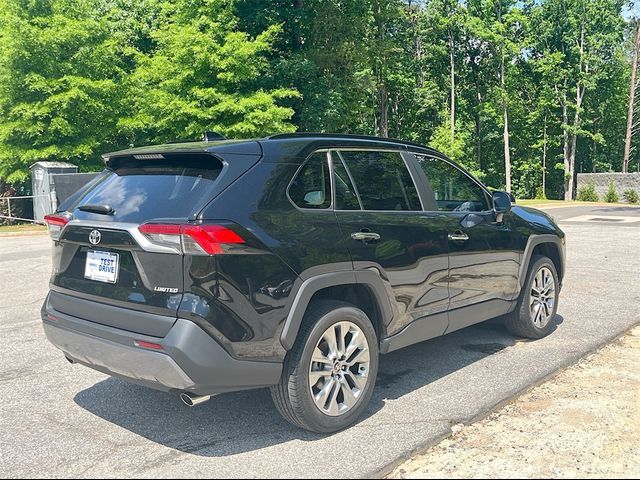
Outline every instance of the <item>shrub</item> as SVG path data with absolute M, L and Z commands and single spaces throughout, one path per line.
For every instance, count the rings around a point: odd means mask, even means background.
M 623 196 L 624 200 L 629 203 L 633 204 L 637 204 L 639 201 L 639 196 L 637 191 L 633 189 L 628 189 L 624 191 Z
M 594 182 L 589 182 L 588 184 L 580 188 L 577 195 L 576 200 L 581 201 L 586 201 L 595 202 L 599 201 L 599 197 L 596 191 Z
M 619 201 L 619 196 L 616 190 L 615 182 L 612 179 L 609 184 L 608 190 L 604 198 L 605 202 L 610 203 L 615 203 Z

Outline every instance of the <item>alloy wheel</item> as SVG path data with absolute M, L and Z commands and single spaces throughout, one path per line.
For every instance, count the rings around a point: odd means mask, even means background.
M 555 279 L 550 269 L 546 267 L 542 267 L 536 274 L 531 287 L 530 298 L 530 310 L 531 318 L 535 326 L 539 328 L 544 328 L 552 319 L 556 298 L 556 290 Z
M 351 322 L 345 321 L 336 323 L 329 327 L 320 338 L 313 352 L 309 373 L 309 386 L 316 407 L 324 414 L 336 417 L 344 414 L 353 408 L 358 402 L 366 388 L 369 378 L 370 354 L 368 342 L 364 333 L 357 325 Z

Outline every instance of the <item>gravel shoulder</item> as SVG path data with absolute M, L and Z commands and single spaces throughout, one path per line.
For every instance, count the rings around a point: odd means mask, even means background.
M 635 327 L 623 337 L 565 370 L 549 381 L 535 388 L 512 403 L 481 421 L 469 426 L 455 426 L 453 435 L 432 448 L 397 467 L 388 478 L 635 478 L 640 477 L 640 344 L 640 327 Z

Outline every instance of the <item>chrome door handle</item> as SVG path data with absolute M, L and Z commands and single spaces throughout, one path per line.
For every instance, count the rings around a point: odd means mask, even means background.
M 462 242 L 470 240 L 469 239 L 469 237 L 466 233 L 459 231 L 456 232 L 448 234 L 448 239 L 451 241 L 458 242 Z
M 351 234 L 351 238 L 354 240 L 367 242 L 370 241 L 376 241 L 380 239 L 382 237 L 378 234 L 373 232 L 355 232 Z

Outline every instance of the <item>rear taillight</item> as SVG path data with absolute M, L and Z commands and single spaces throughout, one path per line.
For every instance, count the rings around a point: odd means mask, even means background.
M 244 244 L 245 240 L 235 232 L 227 227 L 219 225 L 166 224 L 149 223 L 140 226 L 139 231 L 147 237 L 154 244 L 171 247 L 182 253 L 197 255 L 211 255 L 227 253 L 235 245 Z
M 44 216 L 44 220 L 48 227 L 49 233 L 53 240 L 58 240 L 61 232 L 65 225 L 70 221 L 70 217 L 64 215 L 54 214 Z

